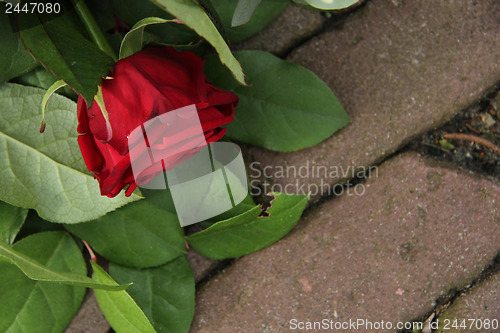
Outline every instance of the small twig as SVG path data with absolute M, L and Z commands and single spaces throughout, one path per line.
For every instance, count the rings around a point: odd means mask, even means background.
M 481 131 L 474 129 L 470 124 L 466 123 L 465 126 L 471 131 L 477 134 L 480 134 L 481 132 Z
M 93 251 L 86 241 L 82 239 L 82 241 L 86 247 L 88 252 L 89 252 L 90 257 L 91 261 L 92 261 L 97 264 L 97 259 L 94 252 Z
M 480 144 L 494 151 L 500 155 L 500 147 L 496 146 L 495 144 L 488 140 L 474 135 L 469 134 L 457 133 L 448 133 L 443 136 L 447 139 L 458 140 L 469 141 Z

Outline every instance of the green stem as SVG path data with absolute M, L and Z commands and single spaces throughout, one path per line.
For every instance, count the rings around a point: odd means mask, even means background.
M 90 35 L 93 42 L 104 52 L 113 58 L 115 62 L 119 60 L 118 59 L 113 50 L 105 38 L 101 30 L 97 24 L 94 18 L 89 9 L 83 0 L 73 0 L 74 7 L 82 22 L 86 28 L 87 31 Z

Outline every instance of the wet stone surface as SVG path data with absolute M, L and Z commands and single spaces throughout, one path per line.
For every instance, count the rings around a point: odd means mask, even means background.
M 92 290 L 87 290 L 87 293 L 84 302 L 77 315 L 72 321 L 65 331 L 65 333 L 86 333 L 90 332 L 94 333 L 107 333 L 110 328 L 109 324 L 102 313 L 99 307 L 96 299 L 94 294 Z
M 293 5 L 289 5 L 282 13 L 263 30 L 258 33 L 247 40 L 234 46 L 233 50 L 262 50 L 267 51 L 279 56 L 283 56 L 286 52 L 291 50 L 296 44 L 309 38 L 322 29 L 326 19 L 320 12 L 307 9 Z
M 466 332 L 470 333 L 481 332 L 497 332 L 500 328 L 500 297 L 499 293 L 500 287 L 500 275 L 497 273 L 474 287 L 454 301 L 452 305 L 440 315 L 438 319 L 439 329 L 435 332 Z
M 447 295 L 451 290 L 464 288 L 489 265 L 500 248 L 500 187 L 488 180 L 411 153 L 396 157 L 383 164 L 364 185 L 365 193 L 359 196 L 344 195 L 327 202 L 307 213 L 292 232 L 281 241 L 259 252 L 242 258 L 206 284 L 198 291 L 196 313 L 191 332 L 254 332 L 258 331 L 273 332 L 290 329 L 293 319 L 300 321 L 320 321 L 324 319 L 340 322 L 359 319 L 365 319 L 372 322 L 389 321 L 393 323 L 410 321 L 432 311 L 438 297 Z M 359 331 L 373 331 L 362 327 Z

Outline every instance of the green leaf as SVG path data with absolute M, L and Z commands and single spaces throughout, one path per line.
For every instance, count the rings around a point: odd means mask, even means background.
M 20 31 L 20 35 L 25 45 L 37 59 L 41 61 L 45 66 L 55 73 L 58 78 L 63 80 L 71 87 L 84 97 L 88 104 L 91 105 L 98 86 L 100 84 L 102 77 L 106 76 L 113 66 L 114 62 L 112 58 L 100 50 L 96 45 L 85 39 L 79 31 L 64 22 L 62 18 L 57 18 Z
M 44 332 L 62 332 L 77 312 L 83 300 L 85 288 L 75 286 L 32 280 L 28 278 L 15 266 L 8 263 L 0 262 L 0 332 L 12 333 L 17 332 L 33 333 Z M 29 236 L 14 244 L 14 251 L 28 257 L 51 270 L 65 272 L 82 275 L 86 275 L 86 265 L 78 247 L 70 236 L 63 232 L 45 232 Z
M 40 66 L 29 72 L 15 78 L 10 82 L 17 83 L 23 85 L 33 86 L 38 88 L 47 89 L 53 84 L 57 81 L 57 78 L 51 73 L 41 66 Z M 69 98 L 76 101 L 78 97 L 77 93 L 66 86 L 57 92 L 59 94 Z
M 147 26 L 156 24 L 169 23 L 174 21 L 155 17 L 149 17 L 141 20 L 134 25 L 131 29 L 125 36 L 122 41 L 119 54 L 119 59 L 125 58 L 141 50 L 143 46 L 143 40 L 144 30 Z
M 59 223 L 54 223 L 46 221 L 39 217 L 35 210 L 29 210 L 25 221 L 15 239 L 16 242 L 30 235 L 42 232 L 51 231 L 64 231 L 64 225 Z
M 39 215 L 48 221 L 64 223 L 77 223 L 95 219 L 127 203 L 141 199 L 135 194 L 127 198 L 122 194 L 114 198 L 101 197 L 98 182 L 87 171 L 77 143 L 77 128 L 76 104 L 67 98 L 55 94 L 49 102 L 46 113 L 47 128 L 43 134 L 39 134 L 40 116 L 40 106 L 45 90 L 8 83 L 0 87 L 0 188 L 0 199 L 16 206 L 36 209 Z
M 11 81 L 23 85 L 29 85 L 45 89 L 48 89 L 53 83 L 57 81 L 56 77 L 51 73 L 42 67 L 40 66 L 31 71 L 20 76 Z
M 167 208 L 174 206 L 168 191 L 155 191 L 156 198 L 148 198 L 128 205 L 106 215 L 94 221 L 82 224 L 72 225 L 67 225 L 68 230 L 87 242 L 100 254 L 110 261 L 126 266 L 137 267 L 151 267 L 161 265 L 187 252 L 184 240 L 184 232 L 180 225 L 174 208 Z M 154 200 L 158 202 L 157 206 Z
M 271 206 L 267 211 L 270 216 L 261 216 L 261 208 L 257 206 L 250 210 L 242 214 L 224 221 L 219 222 L 203 231 L 194 234 L 186 238 L 191 247 L 204 256 L 214 259 L 224 259 L 243 256 L 266 247 L 280 239 L 288 233 L 298 221 L 308 201 L 308 195 L 290 195 L 282 193 L 273 193 L 274 199 Z
M 245 24 L 249 21 L 251 17 L 255 10 L 262 0 L 239 0 L 236 8 L 232 18 L 231 25 L 233 27 Z
M 0 85 L 9 80 L 31 70 L 37 66 L 35 59 L 24 48 L 21 41 L 12 30 L 10 24 L 8 14 L 5 13 L 5 4 L 1 3 L 0 6 L 0 43 L 2 51 L 2 55 L 0 58 Z
M 302 5 L 309 5 L 317 9 L 326 10 L 337 10 L 341 9 L 346 8 L 358 2 L 360 0 L 294 0 L 294 2 L 295 2 Z
M 251 195 L 247 195 L 244 200 L 235 206 L 231 209 L 225 212 L 207 220 L 199 223 L 202 228 L 207 228 L 217 222 L 231 218 L 244 213 L 252 209 L 256 206 L 254 201 Z
M 249 85 L 245 87 L 232 80 L 229 74 L 220 64 L 215 57 L 209 57 L 205 65 L 207 76 L 211 79 L 212 83 L 222 89 L 235 92 L 240 98 L 239 103 L 236 109 L 234 121 L 227 125 L 227 136 L 233 140 L 258 146 L 277 151 L 293 151 L 318 144 L 349 123 L 349 118 L 330 88 L 313 73 L 302 66 L 285 61 L 269 53 L 261 51 L 242 51 L 235 54 L 241 62 L 245 69 Z
M 133 26 L 139 21 L 147 17 L 159 17 L 165 19 L 174 19 L 175 17 L 166 12 L 151 1 L 123 0 L 112 0 L 113 8 L 113 13 L 121 20 L 129 26 Z M 159 40 L 164 43 L 179 44 L 187 44 L 200 39 L 198 35 L 195 32 L 184 25 L 178 24 L 167 25 L 155 25 L 148 27 L 148 30 L 145 35 L 150 33 L 158 37 Z
M 188 261 L 185 256 L 181 256 L 165 265 L 155 268 L 144 269 L 140 270 L 122 267 L 111 263 L 109 269 L 110 275 L 119 282 L 132 281 L 133 285 L 128 290 L 129 293 L 142 309 L 153 325 L 158 332 L 188 332 L 194 314 L 195 298 L 195 281 Z
M 86 0 L 85 2 L 92 11 L 95 20 L 103 32 L 108 32 L 112 31 L 115 27 L 116 22 L 114 16 L 113 17 L 114 12 L 113 10 L 112 1 L 92 0 Z M 145 3 L 145 1 L 138 1 L 141 3 Z
M 45 93 L 42 99 L 42 103 L 41 106 L 42 110 L 42 114 L 44 114 L 46 110 L 47 104 L 49 100 L 52 96 L 57 90 L 66 86 L 67 84 L 62 80 L 58 80 L 51 85 Z
M 113 329 L 118 332 L 139 332 L 141 333 L 156 332 L 144 313 L 131 296 L 125 291 L 115 291 L 95 290 L 95 295 L 100 308 Z M 94 271 L 93 275 L 93 279 L 100 283 L 113 284 L 117 284 L 100 266 L 92 262 L 91 263 Z
M 222 63 L 230 70 L 232 74 L 240 84 L 245 85 L 245 80 L 242 68 L 231 52 L 228 46 L 209 17 L 198 3 L 192 0 L 150 0 L 166 10 L 168 12 L 182 21 L 189 27 L 193 29 L 197 33 L 208 41 L 216 50 Z
M 235 27 L 232 27 L 232 22 L 238 2 L 225 0 L 209 0 L 219 15 L 223 27 L 228 39 L 232 42 L 240 42 L 252 36 L 264 28 L 280 14 L 286 8 L 289 3 L 289 0 L 262 0 L 255 10 L 252 14 L 250 19 L 246 24 Z
M 40 130 L 40 133 L 43 133 L 45 129 L 46 125 L 45 119 L 45 115 L 47 104 L 50 98 L 57 90 L 66 86 L 68 85 L 62 80 L 58 80 L 51 85 L 45 93 L 42 99 L 41 108 L 42 118 Z
M 184 163 L 181 168 L 177 168 L 175 171 L 176 180 L 170 184 L 172 189 L 172 193 L 176 204 L 175 206 L 181 225 L 184 226 L 210 218 L 227 211 L 244 200 L 248 193 L 246 174 L 241 156 L 239 146 L 229 143 L 220 143 L 221 146 L 217 145 L 211 146 L 212 158 L 211 160 L 207 151 L 191 159 L 188 163 Z M 207 182 L 205 177 L 204 181 L 193 180 L 193 175 L 202 175 L 206 173 L 206 169 L 201 167 L 205 162 L 210 163 L 215 172 L 221 172 L 224 163 L 220 162 L 227 158 L 226 163 L 233 160 L 237 163 L 240 163 L 238 167 L 230 166 L 222 170 L 224 172 L 223 176 L 218 179 L 214 178 Z M 231 157 L 225 156 L 221 155 L 230 153 Z M 182 184 L 182 186 L 177 186 L 174 184 Z M 240 167 L 244 169 L 236 170 Z M 223 154 L 219 154 L 222 150 Z
M 27 216 L 28 210 L 18 207 L 12 206 L 0 200 L 0 240 L 9 244 L 13 243 L 16 236 L 24 222 Z
M 130 285 L 123 285 L 119 286 L 111 284 L 106 284 L 96 283 L 85 275 L 84 274 L 66 273 L 53 270 L 41 264 L 35 259 L 16 251 L 8 244 L 0 240 L 0 257 L 6 259 L 17 266 L 26 276 L 32 280 L 54 282 L 91 288 L 110 290 L 125 290 Z

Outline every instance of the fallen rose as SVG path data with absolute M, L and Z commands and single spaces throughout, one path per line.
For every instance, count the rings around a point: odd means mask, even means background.
M 153 118 L 185 106 L 195 104 L 206 142 L 201 145 L 217 141 L 226 133 L 222 126 L 232 121 L 234 117 L 234 108 L 239 100 L 235 94 L 217 89 L 209 83 L 203 71 L 204 61 L 190 51 L 179 52 L 170 47 L 150 47 L 118 61 L 109 77 L 102 81 L 102 94 L 105 107 L 104 112 L 95 101 L 90 109 L 81 95 L 78 100 L 78 142 L 87 167 L 99 182 L 101 194 L 110 197 L 115 196 L 127 186 L 126 195 L 130 195 L 137 186 L 132 170 L 128 142 L 128 137 L 132 131 Z M 160 162 L 149 167 L 150 177 L 162 170 L 169 170 L 187 158 L 189 153 L 166 162 Z M 178 131 L 175 141 L 190 142 L 191 131 Z M 168 149 L 169 138 L 159 135 L 158 140 Z M 149 176 L 142 174 L 143 179 Z

